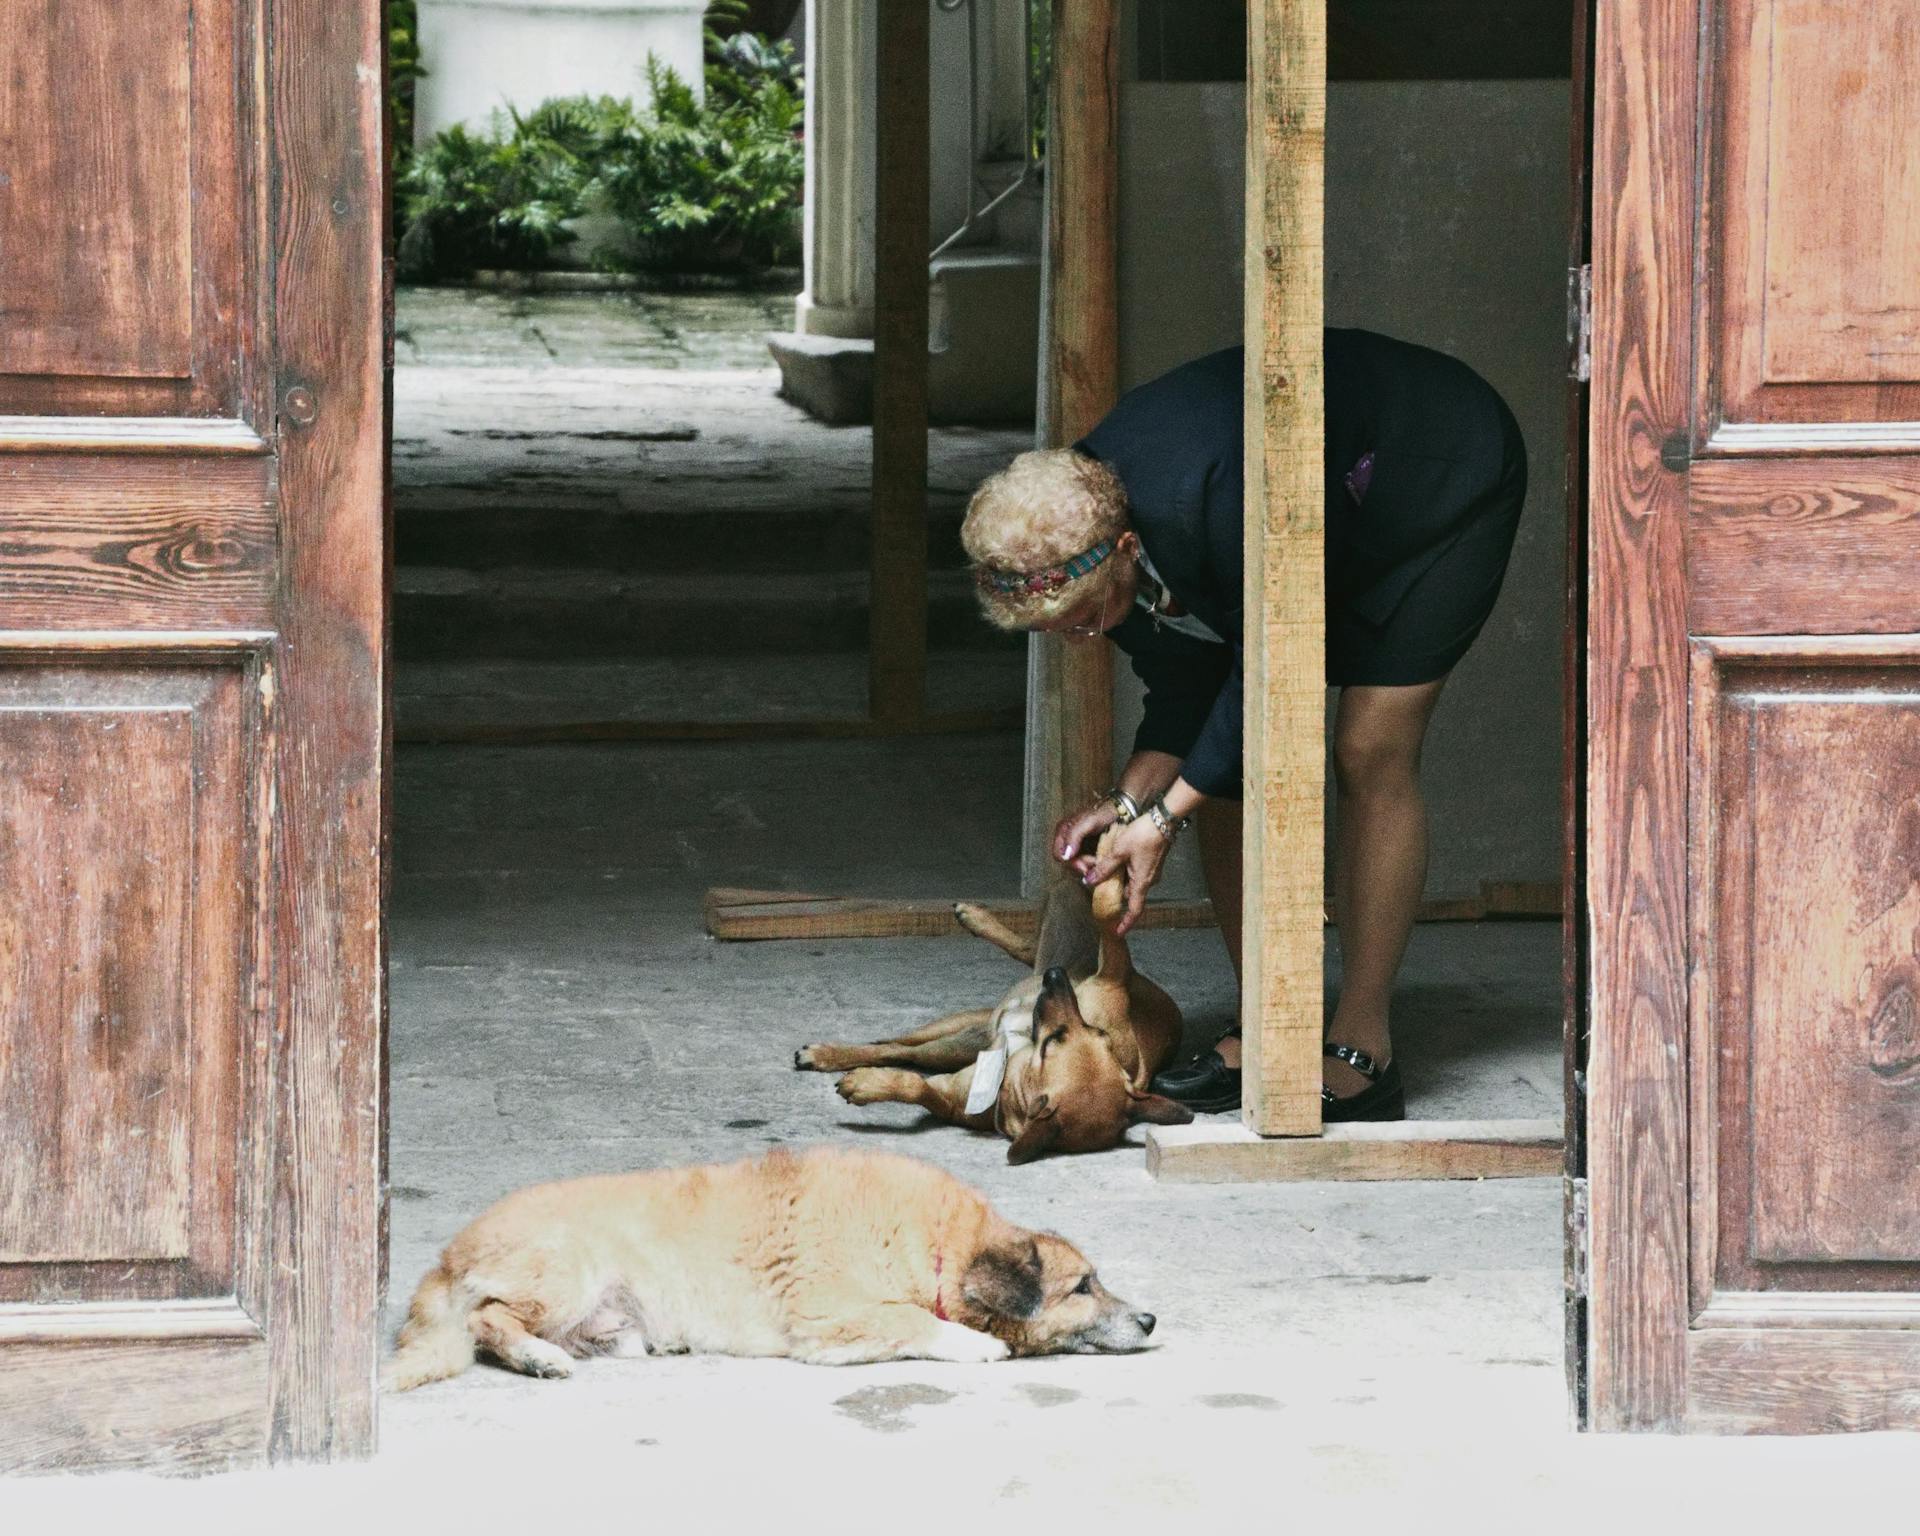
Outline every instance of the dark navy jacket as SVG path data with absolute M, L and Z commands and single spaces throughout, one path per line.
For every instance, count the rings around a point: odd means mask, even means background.
M 1132 390 L 1075 448 L 1113 467 L 1127 494 L 1130 524 L 1176 600 L 1224 640 L 1220 646 L 1156 626 L 1139 606 L 1109 632 L 1147 688 L 1145 714 L 1133 747 L 1183 757 L 1182 777 L 1204 795 L 1237 798 L 1241 791 L 1243 726 L 1243 348 L 1205 356 Z M 1502 441 L 1488 426 L 1506 413 L 1496 394 L 1462 362 L 1425 348 L 1358 330 L 1328 329 L 1325 339 L 1327 600 L 1381 624 L 1439 554 L 1485 472 L 1462 446 Z M 1347 479 L 1364 458 L 1370 475 L 1356 492 Z

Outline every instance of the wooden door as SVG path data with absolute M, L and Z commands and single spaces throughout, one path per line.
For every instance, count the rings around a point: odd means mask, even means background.
M 1920 1426 L 1920 693 L 1920 90 L 1920 7 L 1799 0 L 1600 0 L 1596 54 L 1589 792 L 1592 947 L 1589 1160 L 1591 1222 L 1590 1389 L 1596 1426 L 1800 1431 Z
M 377 0 L 0 0 L 0 798 L 0 1467 L 217 1464 L 362 1453 L 371 1448 L 379 1212 L 381 924 L 385 536 L 382 485 L 382 31 Z

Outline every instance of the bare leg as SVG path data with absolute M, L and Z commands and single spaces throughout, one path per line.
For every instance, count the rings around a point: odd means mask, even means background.
M 1419 784 L 1420 753 L 1427 727 L 1445 679 L 1412 687 L 1349 687 L 1342 691 L 1335 723 L 1334 760 L 1338 796 L 1335 856 L 1335 908 L 1342 961 L 1341 989 L 1326 1038 L 1364 1051 L 1383 1065 L 1391 1056 L 1389 1018 L 1392 987 L 1409 939 L 1424 886 L 1428 852 L 1427 815 Z M 1324 1067 L 1327 1086 L 1344 1097 L 1367 1087 L 1366 1079 L 1342 1062 L 1328 1060 Z
M 1242 802 L 1210 798 L 1200 805 L 1197 821 L 1199 848 L 1204 877 L 1236 980 L 1236 997 L 1242 995 L 1242 831 L 1243 827 Z M 1241 1041 L 1237 1035 L 1228 1035 L 1215 1045 L 1228 1067 L 1239 1067 L 1241 1059 Z

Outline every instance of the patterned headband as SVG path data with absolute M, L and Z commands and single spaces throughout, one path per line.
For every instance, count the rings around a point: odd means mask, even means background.
M 981 590 L 1004 595 L 1052 594 L 1101 565 L 1114 551 L 1115 541 L 1107 538 L 1059 565 L 1031 573 L 1014 572 L 982 567 L 976 570 L 976 581 Z

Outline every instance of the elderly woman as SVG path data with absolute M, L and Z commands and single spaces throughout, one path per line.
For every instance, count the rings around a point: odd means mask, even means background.
M 1405 1095 L 1389 1037 L 1390 997 L 1424 885 L 1428 826 L 1418 778 L 1421 744 L 1447 676 L 1484 626 L 1502 584 L 1526 490 L 1526 454 L 1514 417 L 1494 390 L 1462 363 L 1434 351 L 1355 329 L 1325 333 L 1327 682 L 1340 690 L 1332 748 L 1336 788 L 1335 897 L 1343 981 L 1326 1033 L 1323 1114 L 1327 1121 L 1401 1119 Z M 1026 453 L 979 487 L 962 533 L 986 615 L 998 626 L 1115 642 L 1146 687 L 1145 711 L 1130 758 L 1110 794 L 1066 817 L 1055 831 L 1054 854 L 1092 884 L 1125 869 L 1132 925 L 1176 837 L 1196 818 L 1201 864 L 1237 976 L 1240 962 L 1243 613 L 1243 353 L 1236 348 L 1201 358 L 1131 392 L 1073 449 Z M 1241 1099 L 1238 1027 L 1198 1060 L 1167 1070 L 1153 1087 L 1203 1112 L 1232 1110 Z M 1092 851 L 1100 833 L 1123 823 L 1105 860 Z

